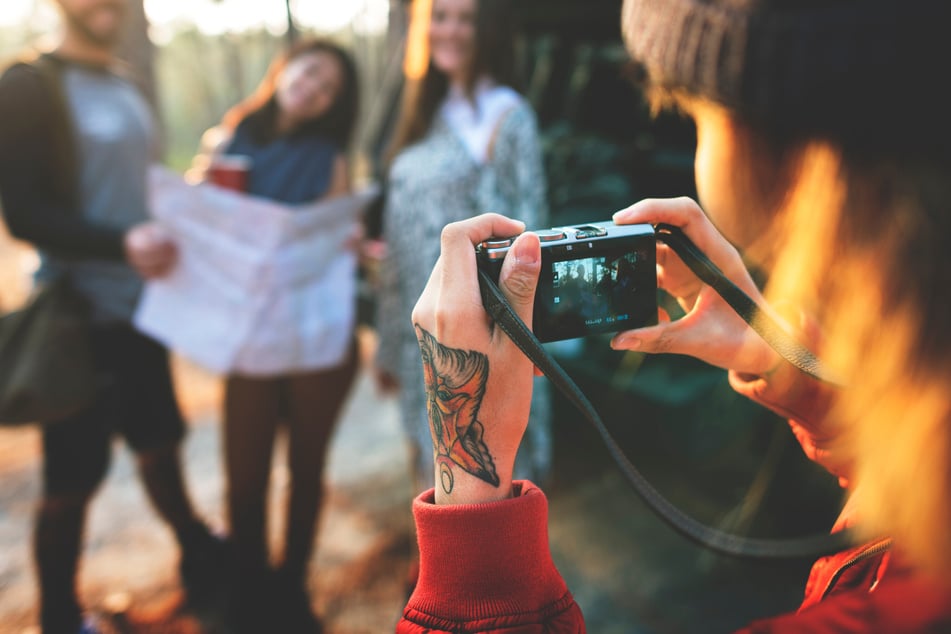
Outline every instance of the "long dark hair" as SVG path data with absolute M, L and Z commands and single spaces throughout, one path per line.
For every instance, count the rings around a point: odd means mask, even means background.
M 242 124 L 246 125 L 253 139 L 262 144 L 272 141 L 276 137 L 278 106 L 275 96 L 277 78 L 291 61 L 302 55 L 318 52 L 332 54 L 340 64 L 343 76 L 338 95 L 328 110 L 319 116 L 299 124 L 291 133 L 296 136 L 321 136 L 335 143 L 343 150 L 347 149 L 353 136 L 358 110 L 359 98 L 356 66 L 351 56 L 343 48 L 326 39 L 311 38 L 299 41 L 273 61 L 261 82 L 251 95 L 227 111 L 222 120 L 223 126 L 232 131 Z
M 497 83 L 517 89 L 515 66 L 515 33 L 511 11 L 511 0 L 477 0 L 475 43 L 475 53 L 466 91 L 471 95 L 475 82 L 481 77 L 487 75 Z M 407 78 L 404 88 L 402 106 L 393 141 L 388 154 L 391 159 L 403 148 L 423 138 L 429 130 L 438 107 L 447 94 L 449 85 L 448 77 L 435 67 L 430 56 L 427 69 L 423 77 L 417 80 Z

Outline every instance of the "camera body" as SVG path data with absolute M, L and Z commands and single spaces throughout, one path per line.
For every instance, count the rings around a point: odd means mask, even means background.
M 539 237 L 541 245 L 541 269 L 533 313 L 533 330 L 539 341 L 548 342 L 631 329 L 657 323 L 656 243 L 654 229 L 650 224 L 617 225 L 609 221 L 532 231 Z M 492 238 L 476 246 L 478 267 L 498 282 L 503 260 L 515 238 Z

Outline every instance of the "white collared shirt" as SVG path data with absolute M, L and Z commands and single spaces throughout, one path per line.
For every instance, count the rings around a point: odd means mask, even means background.
M 485 164 L 488 159 L 489 148 L 500 121 L 521 99 L 518 93 L 509 87 L 498 85 L 489 78 L 481 78 L 475 85 L 470 99 L 459 86 L 452 85 L 438 113 L 462 141 L 468 152 L 478 164 Z

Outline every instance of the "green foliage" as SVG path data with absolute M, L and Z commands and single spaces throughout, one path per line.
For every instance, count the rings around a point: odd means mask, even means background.
M 199 141 L 204 131 L 220 122 L 222 115 L 232 106 L 250 94 L 264 75 L 271 60 L 281 48 L 284 40 L 264 30 L 210 37 L 193 28 L 178 33 L 166 44 L 156 50 L 156 80 L 158 84 L 159 106 L 165 136 L 165 162 L 174 169 L 185 170 L 199 147 Z
M 266 73 L 268 66 L 286 44 L 284 35 L 275 35 L 264 29 L 210 37 L 193 28 L 180 32 L 156 50 L 156 75 L 158 84 L 159 104 L 165 139 L 165 163 L 174 169 L 183 170 L 187 168 L 199 146 L 201 135 L 209 128 L 217 124 L 228 109 L 252 93 Z M 379 90 L 386 57 L 384 36 L 356 36 L 348 30 L 335 34 L 299 33 L 303 37 L 318 35 L 330 37 L 351 51 L 356 61 L 360 78 L 361 112 L 360 123 L 365 122 Z M 357 138 L 361 138 L 361 130 L 357 129 Z

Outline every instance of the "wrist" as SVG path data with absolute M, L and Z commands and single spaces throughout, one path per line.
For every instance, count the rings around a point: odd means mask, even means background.
M 504 475 L 500 474 L 498 484 L 493 484 L 468 473 L 457 466 L 437 458 L 435 466 L 435 501 L 437 505 L 448 505 L 477 504 L 495 502 L 513 497 L 511 469 Z
M 779 373 L 784 366 L 790 365 L 784 358 L 774 351 L 771 348 L 763 364 L 766 369 L 751 373 L 747 373 L 769 380 Z
M 798 379 L 800 372 L 796 367 L 774 352 L 769 361 L 760 364 L 765 368 L 757 371 L 749 371 L 731 370 L 731 375 L 735 376 L 738 383 L 756 383 L 773 394 L 785 394 L 792 388 Z

